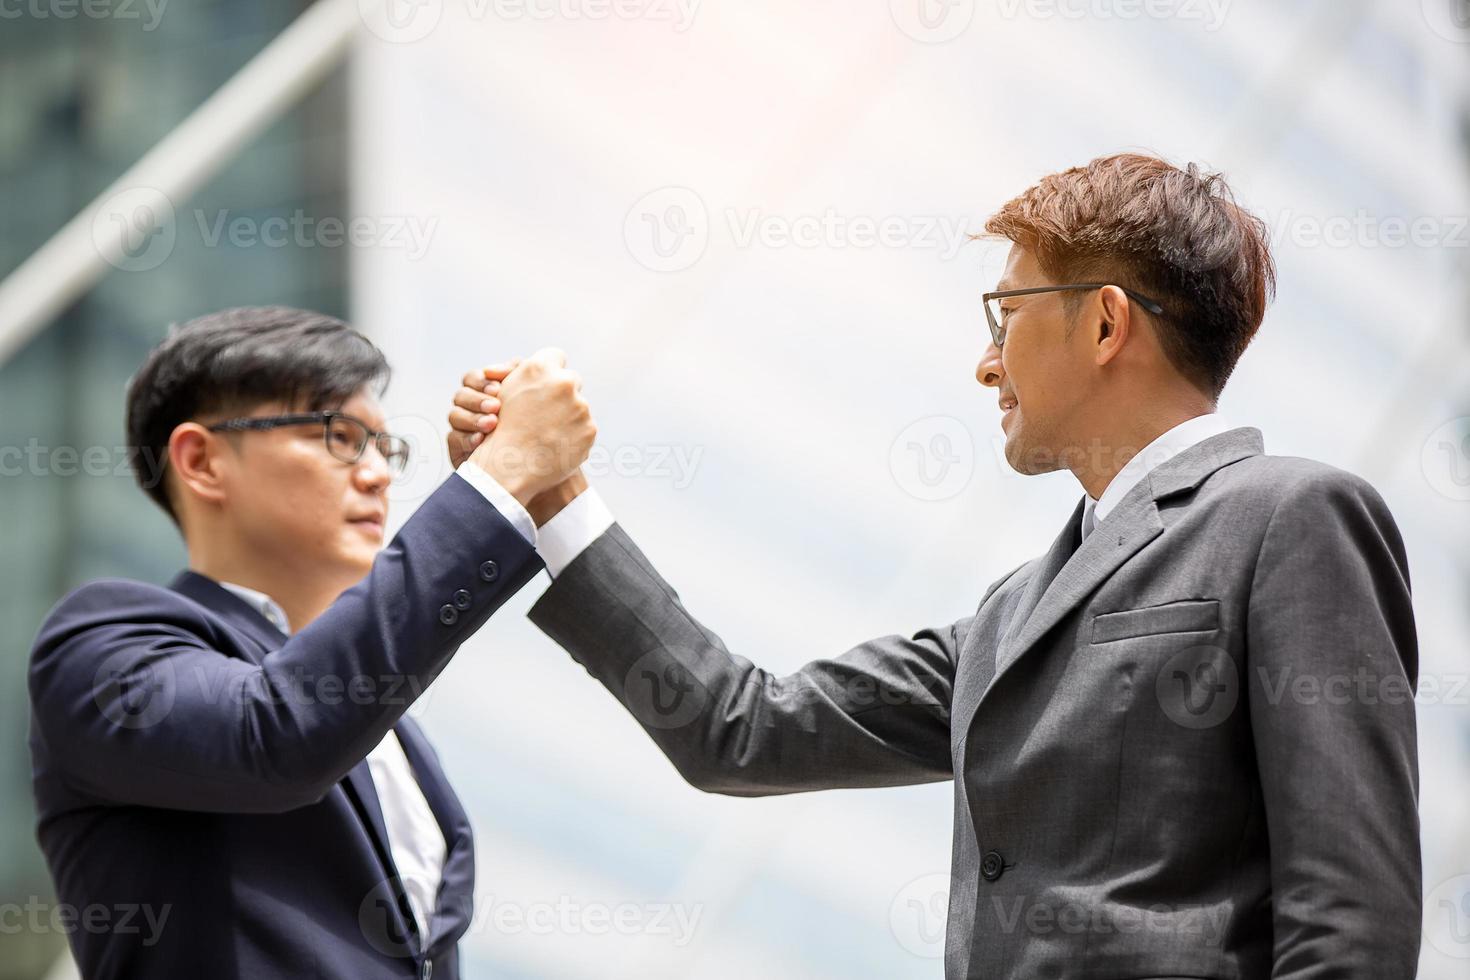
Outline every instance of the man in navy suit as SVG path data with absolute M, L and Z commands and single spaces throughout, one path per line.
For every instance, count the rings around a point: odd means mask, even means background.
M 552 349 L 495 373 L 482 407 L 491 415 L 468 458 L 383 547 L 389 482 L 407 463 L 407 444 L 386 432 L 377 398 L 389 373 L 382 354 L 361 335 L 331 317 L 282 308 L 228 310 L 183 324 L 153 351 L 129 387 L 128 432 L 141 484 L 183 532 L 190 566 L 166 588 L 126 579 L 91 582 L 63 598 L 39 631 L 30 667 L 31 737 L 39 838 L 62 903 L 81 912 L 69 940 L 84 977 L 337 978 L 457 977 L 457 941 L 470 925 L 474 867 L 470 825 L 428 742 L 404 712 L 490 614 L 544 566 L 535 549 L 535 498 L 581 465 L 596 434 L 576 375 Z

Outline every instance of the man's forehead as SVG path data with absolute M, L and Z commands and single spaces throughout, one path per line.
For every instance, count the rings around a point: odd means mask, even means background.
M 1000 278 L 995 287 L 997 291 L 1019 288 L 1026 288 L 1042 284 L 1045 277 L 1033 253 L 1015 243 L 1010 250 L 1006 263 Z

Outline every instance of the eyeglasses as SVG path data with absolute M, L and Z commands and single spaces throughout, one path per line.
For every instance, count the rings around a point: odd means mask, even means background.
M 998 349 L 1003 345 L 1006 337 L 1005 312 L 1000 309 L 998 301 L 1005 298 L 1061 291 L 1074 291 L 1100 289 L 1110 284 L 1102 283 L 1088 283 L 1028 288 L 998 291 L 985 293 L 982 298 L 993 342 Z M 1138 303 L 1151 314 L 1162 315 L 1164 311 L 1160 304 L 1126 287 L 1118 287 L 1131 299 Z
M 374 442 L 393 476 L 401 475 L 406 469 L 410 452 L 408 442 L 400 437 L 370 429 L 364 422 L 352 416 L 329 411 L 254 418 L 234 418 L 207 426 L 210 431 L 261 431 L 294 425 L 323 424 L 326 448 L 334 458 L 353 465 L 360 460 L 370 441 Z

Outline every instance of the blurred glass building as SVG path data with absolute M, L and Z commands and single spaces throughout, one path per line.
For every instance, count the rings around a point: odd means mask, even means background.
M 1043 175 L 1117 150 L 1140 149 L 1225 172 L 1241 201 L 1269 222 L 1280 267 L 1279 297 L 1221 400 L 1226 418 L 1262 429 L 1268 453 L 1320 458 L 1368 478 L 1386 498 L 1408 542 L 1421 646 L 1420 751 L 1426 918 L 1421 977 L 1461 978 L 1470 949 L 1470 565 L 1470 21 L 1455 0 L 1416 3 L 1072 0 L 747 3 L 393 0 L 386 15 L 366 3 L 351 63 L 176 211 L 177 246 L 154 270 L 116 271 L 0 369 L 0 446 L 121 445 L 121 386 L 167 323 L 227 304 L 285 302 L 347 313 L 385 348 L 396 369 L 388 408 L 421 448 L 419 467 L 393 494 L 395 526 L 448 471 L 436 453 L 451 390 L 465 369 L 554 343 L 584 375 L 603 435 L 588 471 L 616 514 L 697 614 L 739 654 L 780 673 L 868 638 L 967 616 L 990 583 L 1047 547 L 1082 491 L 1068 473 L 1021 479 L 1005 465 L 995 399 L 972 376 L 987 336 L 977 296 L 997 278 L 1004 249 L 969 239 L 992 210 Z M 540 589 L 532 585 L 472 640 L 417 708 L 476 824 L 479 879 L 475 925 L 463 944 L 470 975 L 518 978 L 938 978 L 952 813 L 948 785 L 744 801 L 690 790 L 606 692 L 519 616 Z M 291 19 L 295 5 L 168 7 L 155 32 L 25 21 L 0 32 L 0 146 L 7 186 L 2 268 L 14 267 Z M 24 739 L 24 659 L 36 624 L 66 587 L 103 574 L 166 580 L 183 557 L 171 527 L 128 481 L 24 474 L 3 481 L 0 595 L 9 610 L 3 652 L 4 902 L 47 889 L 33 841 Z M 364 219 L 350 249 L 310 235 L 284 246 L 215 236 L 220 216 Z M 0 935 L 0 942 L 54 953 L 58 938 Z
M 126 381 L 171 323 L 226 306 L 284 303 L 346 314 L 346 249 L 240 248 L 216 228 L 243 217 L 253 222 L 298 214 L 341 216 L 346 202 L 345 72 L 340 72 L 252 144 L 175 213 L 172 249 L 161 263 L 146 269 L 124 262 L 0 367 L 0 555 L 0 610 L 0 905 L 23 908 L 0 927 L 0 978 L 40 977 L 65 946 L 65 935 L 16 926 L 30 920 L 26 904 L 51 901 L 51 887 L 35 840 L 27 738 L 26 662 L 32 638 L 44 615 L 65 592 L 89 579 L 120 575 L 164 583 L 185 563 L 182 543 L 169 519 L 137 489 L 126 462 L 123 401 Z M 5 5 L 0 17 L 0 272 L 8 274 L 171 130 L 295 18 L 306 4 L 282 0 L 245 4 L 210 2 L 173 5 L 155 2 L 97 4 L 109 17 L 87 17 L 76 4 Z

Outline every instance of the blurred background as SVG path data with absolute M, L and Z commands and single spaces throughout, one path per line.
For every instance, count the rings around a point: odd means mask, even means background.
M 65 934 L 31 912 L 54 901 L 34 836 L 27 749 L 26 657 L 37 626 L 64 591 L 98 576 L 167 581 L 185 560 L 173 527 L 133 484 L 124 464 L 123 387 L 170 323 L 230 305 L 291 304 L 347 317 L 383 347 L 397 370 L 385 404 L 419 451 L 414 471 L 393 491 L 395 527 L 448 472 L 441 445 L 450 393 L 465 370 L 554 343 L 584 375 L 602 436 L 587 470 L 620 520 L 701 617 L 738 653 L 780 672 L 878 635 L 949 622 L 971 612 L 988 584 L 1049 545 L 1082 491 L 1067 472 L 1023 480 L 1005 466 L 995 399 L 972 376 L 987 337 L 978 295 L 996 281 L 1004 247 L 967 240 L 997 206 L 1047 173 L 1128 148 L 1225 171 L 1241 201 L 1269 222 L 1280 266 L 1280 295 L 1221 400 L 1226 418 L 1262 429 L 1268 453 L 1316 457 L 1367 477 L 1388 501 L 1408 544 L 1421 645 L 1420 758 L 1426 905 L 1421 978 L 1465 978 L 1470 958 L 1470 248 L 1470 8 L 1464 0 L 807 0 L 325 0 L 321 1 L 0 0 L 0 624 L 0 978 L 68 977 Z M 621 707 L 521 616 L 542 587 L 533 584 L 488 624 L 416 707 L 477 827 L 476 923 L 462 945 L 469 977 L 940 978 L 951 820 L 949 785 L 758 800 L 719 799 L 687 788 Z

